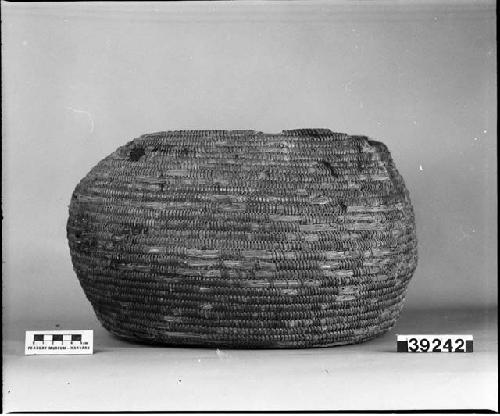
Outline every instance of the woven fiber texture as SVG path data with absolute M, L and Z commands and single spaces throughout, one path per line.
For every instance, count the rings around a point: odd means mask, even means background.
M 143 135 L 121 147 L 97 164 L 77 186 L 71 198 L 67 233 L 74 270 L 102 325 L 114 334 L 124 338 L 162 344 L 259 348 L 279 348 L 329 346 L 362 342 L 383 333 L 392 327 L 400 314 L 408 284 L 416 267 L 417 255 L 414 215 L 408 193 L 385 145 L 362 136 L 352 136 L 323 129 L 301 129 L 269 134 L 253 131 L 171 131 Z

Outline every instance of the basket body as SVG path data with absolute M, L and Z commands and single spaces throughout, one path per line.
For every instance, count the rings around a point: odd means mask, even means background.
M 119 337 L 163 344 L 259 348 L 316 347 L 362 342 L 390 329 L 400 314 L 407 287 L 417 264 L 417 254 L 414 215 L 407 190 L 384 144 L 358 136 L 351 136 L 320 129 L 303 129 L 268 135 L 253 131 L 174 131 L 144 135 L 121 147 L 96 165 L 76 187 L 70 205 L 67 233 L 73 265 L 81 285 L 103 326 Z

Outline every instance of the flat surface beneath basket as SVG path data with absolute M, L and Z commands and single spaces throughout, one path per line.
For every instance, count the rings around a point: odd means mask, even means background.
M 106 332 L 97 321 L 76 322 L 44 321 L 12 324 L 4 328 L 4 376 L 3 383 L 4 411 L 99 411 L 245 410 L 454 409 L 497 409 L 498 393 L 497 353 L 498 343 L 496 310 L 405 310 L 396 327 L 382 337 L 357 345 L 318 349 L 286 350 L 241 350 L 159 347 L 134 344 L 117 339 Z M 24 331 L 28 329 L 54 329 L 57 323 L 60 329 L 93 329 L 95 333 L 95 354 L 91 356 L 24 356 Z M 470 334 L 474 336 L 474 352 L 470 354 L 413 354 L 396 352 L 396 333 Z

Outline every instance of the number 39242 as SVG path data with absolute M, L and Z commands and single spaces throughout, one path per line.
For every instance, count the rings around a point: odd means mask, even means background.
M 397 335 L 397 352 L 443 352 L 447 353 L 454 352 L 460 353 L 473 352 L 473 335 Z

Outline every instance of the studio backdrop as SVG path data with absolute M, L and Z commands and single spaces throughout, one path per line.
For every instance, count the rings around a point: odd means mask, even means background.
M 484 6 L 421 3 L 394 7 L 333 8 L 278 2 L 258 7 L 254 4 L 168 4 L 87 7 L 83 4 L 17 6 L 6 9 L 7 19 L 2 26 L 3 90 L 3 294 L 5 322 L 28 321 L 34 318 L 87 320 L 94 315 L 73 271 L 65 232 L 71 195 L 78 181 L 100 160 L 125 143 L 145 133 L 186 129 L 250 129 L 270 133 L 299 128 L 328 128 L 335 132 L 363 135 L 385 143 L 406 182 L 415 210 L 420 264 L 409 286 L 406 308 L 459 308 L 496 306 L 497 299 L 496 260 L 496 55 L 494 15 Z

